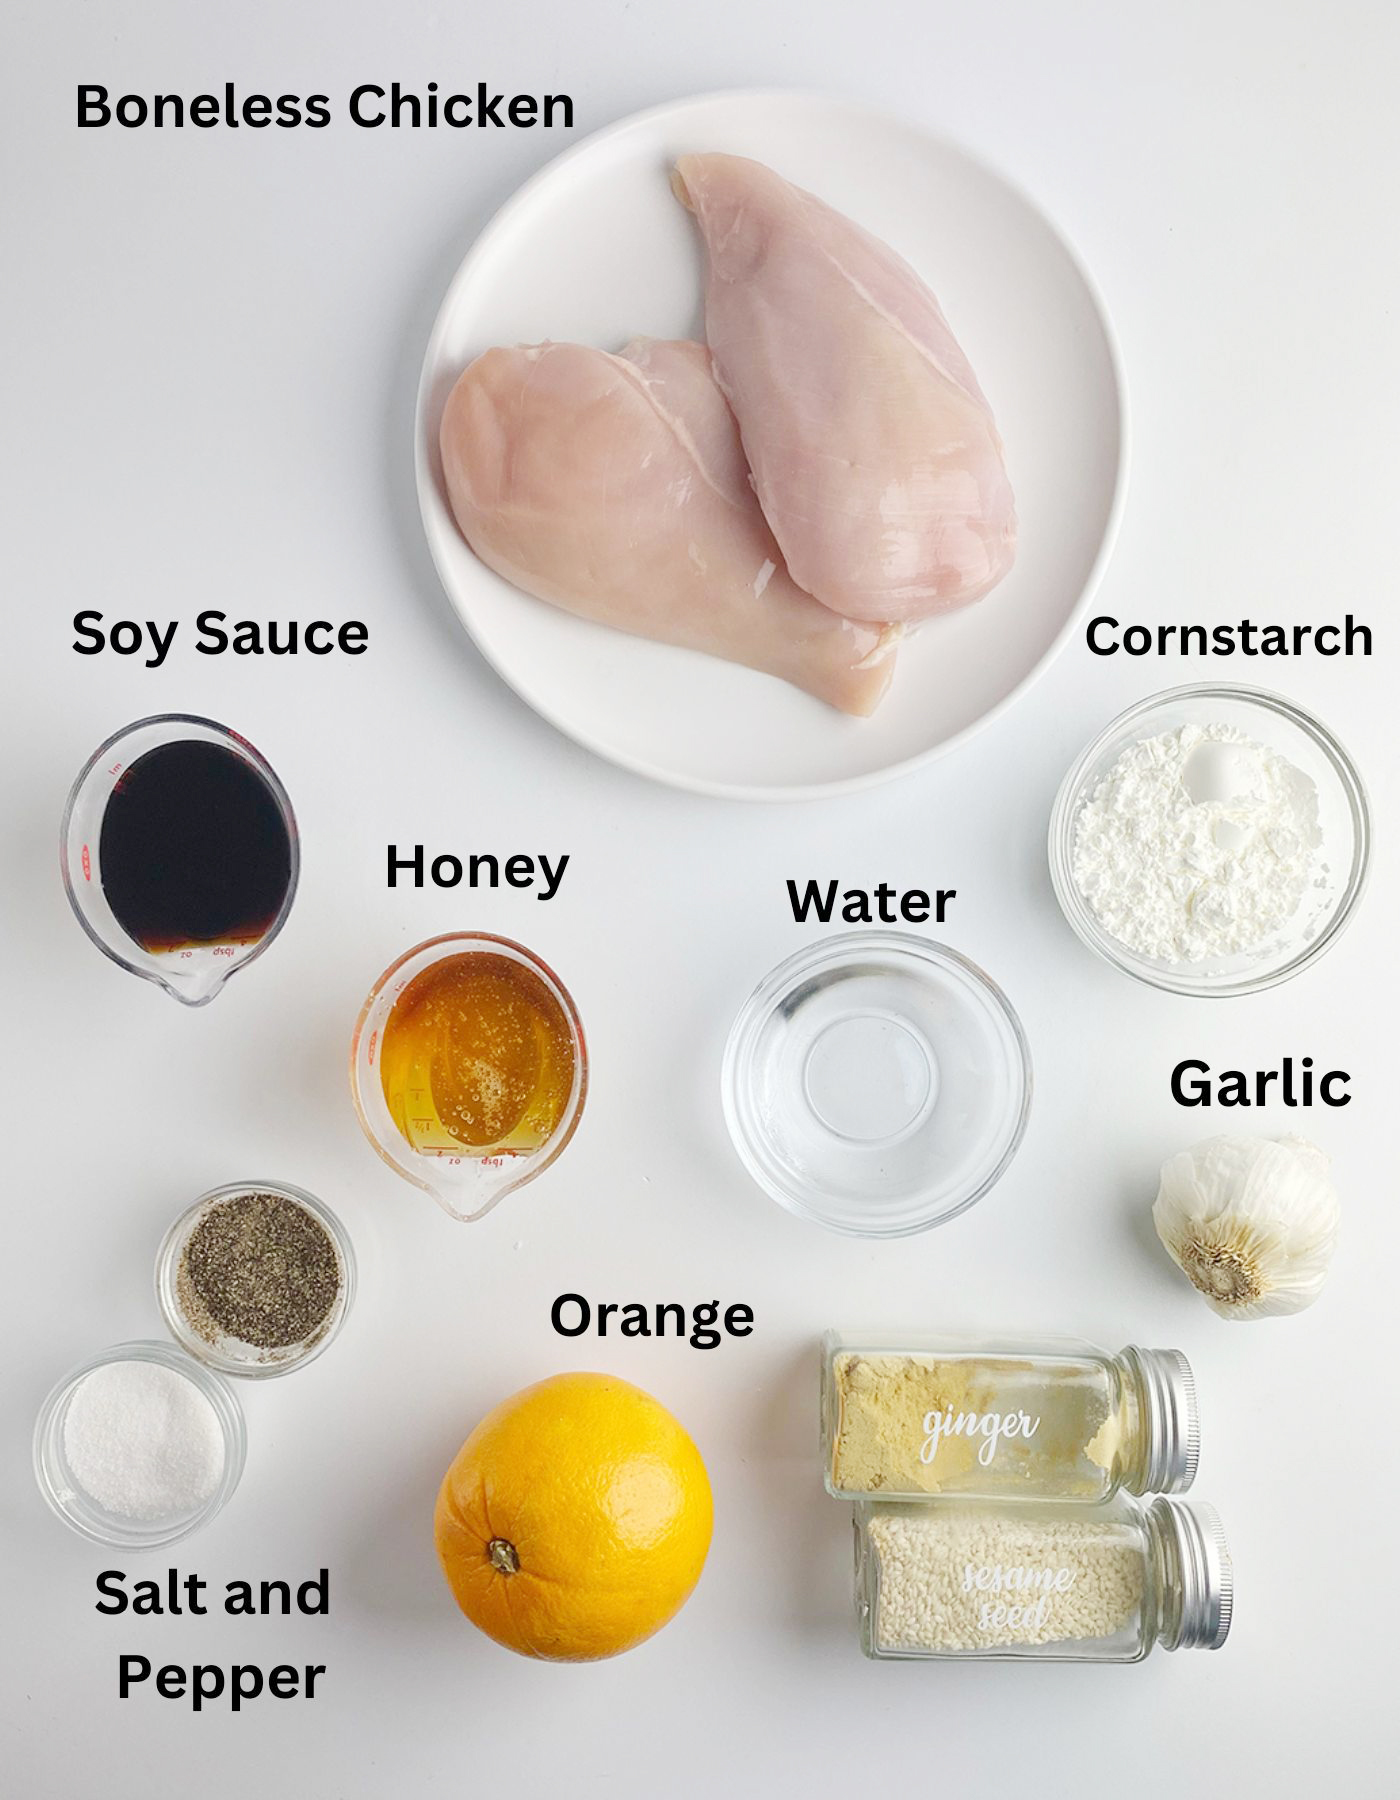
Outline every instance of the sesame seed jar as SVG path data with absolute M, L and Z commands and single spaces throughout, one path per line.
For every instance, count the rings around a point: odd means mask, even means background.
M 1147 1502 L 1122 1495 L 1104 1507 L 1090 1509 L 1063 1504 L 1008 1505 L 982 1501 L 864 1502 L 856 1507 L 856 1602 L 863 1650 L 874 1660 L 1005 1659 L 1131 1663 L 1142 1660 L 1154 1648 L 1220 1648 L 1230 1630 L 1233 1590 L 1229 1553 L 1213 1508 L 1164 1497 Z

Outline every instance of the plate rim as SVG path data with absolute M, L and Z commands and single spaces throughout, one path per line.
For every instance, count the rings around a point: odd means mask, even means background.
M 448 284 L 429 331 L 419 375 L 414 412 L 414 475 L 422 526 L 433 565 L 450 608 L 488 666 L 523 704 L 566 738 L 612 765 L 670 788 L 707 797 L 771 804 L 818 800 L 861 791 L 902 778 L 951 753 L 1001 718 L 1057 661 L 1096 594 L 1116 544 L 1125 506 L 1130 460 L 1130 420 L 1125 369 L 1117 333 L 1099 285 L 1059 223 L 1022 184 L 979 153 L 924 124 L 860 99 L 802 87 L 737 88 L 715 90 L 661 102 L 605 124 L 548 159 L 505 198 L 469 243 Z M 741 783 L 686 774 L 602 741 L 517 686 L 458 603 L 435 537 L 444 516 L 452 518 L 435 481 L 428 450 L 428 407 L 442 339 L 459 293 L 516 213 L 530 203 L 536 189 L 568 163 L 613 138 L 686 110 L 738 101 L 799 103 L 832 106 L 900 127 L 994 180 L 1041 221 L 1077 276 L 1090 300 L 1107 351 L 1115 405 L 1118 447 L 1111 497 L 1102 535 L 1083 586 L 1063 624 L 1037 663 L 1004 695 L 975 720 L 934 745 L 876 769 L 822 781 L 776 784 Z

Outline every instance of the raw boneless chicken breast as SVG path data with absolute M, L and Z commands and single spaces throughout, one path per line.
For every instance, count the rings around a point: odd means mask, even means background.
M 1015 509 L 999 437 L 987 401 L 934 296 L 905 262 L 854 223 L 757 162 L 724 154 L 683 155 L 672 178 L 676 194 L 695 215 L 707 251 L 706 332 L 720 385 L 736 413 L 759 500 L 796 584 L 841 614 L 863 620 L 914 620 L 966 604 L 986 594 L 1009 571 L 1015 546 Z
M 699 650 L 778 676 L 848 713 L 873 712 L 891 678 L 898 628 L 849 622 L 801 591 L 789 576 L 751 487 L 734 417 L 713 379 L 708 352 L 698 343 L 638 341 L 617 355 L 566 343 L 489 350 L 469 365 L 446 401 L 440 440 L 447 491 L 456 521 L 476 555 L 515 585 L 571 612 L 630 633 Z

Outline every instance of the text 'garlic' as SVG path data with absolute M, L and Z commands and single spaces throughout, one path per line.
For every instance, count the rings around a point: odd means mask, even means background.
M 1329 1160 L 1315 1145 L 1293 1135 L 1276 1141 L 1238 1135 L 1209 1139 L 1169 1159 L 1163 1166 L 1153 1213 L 1157 1232 L 1169 1253 L 1218 1314 L 1234 1320 L 1292 1314 L 1310 1305 L 1320 1294 L 1336 1241 L 1340 1201 L 1328 1174 Z

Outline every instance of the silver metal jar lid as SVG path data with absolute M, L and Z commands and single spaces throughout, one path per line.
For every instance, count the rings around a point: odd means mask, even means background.
M 1151 1515 L 1158 1524 L 1172 1560 L 1179 1589 L 1179 1611 L 1174 1631 L 1162 1639 L 1167 1648 L 1221 1648 L 1230 1632 L 1233 1607 L 1233 1564 L 1216 1509 L 1203 1503 L 1160 1498 L 1151 1503 Z
M 1143 1456 L 1141 1484 L 1134 1491 L 1145 1494 L 1182 1492 L 1191 1486 L 1197 1474 L 1200 1444 L 1199 1410 L 1193 1373 L 1184 1353 L 1174 1349 L 1149 1349 L 1130 1345 L 1123 1353 L 1123 1360 L 1138 1378 L 1142 1414 Z

